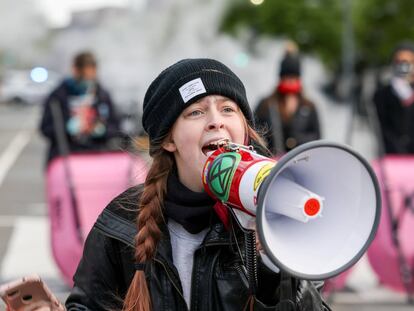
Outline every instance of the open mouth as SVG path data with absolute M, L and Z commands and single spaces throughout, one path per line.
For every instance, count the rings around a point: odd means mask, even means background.
M 220 140 L 208 143 L 202 147 L 202 151 L 204 155 L 208 156 L 209 153 L 214 151 L 222 147 L 230 141 L 227 139 L 220 139 Z

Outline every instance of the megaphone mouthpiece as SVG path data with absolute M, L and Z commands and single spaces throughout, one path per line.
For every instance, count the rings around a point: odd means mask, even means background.
M 266 211 L 266 213 L 274 213 L 278 215 L 281 215 L 292 218 L 305 223 L 321 215 L 323 207 L 323 202 L 324 198 L 314 193 L 290 179 L 283 176 L 278 177 L 272 186 L 272 191 L 268 192 L 269 198 L 268 197 L 269 207 Z

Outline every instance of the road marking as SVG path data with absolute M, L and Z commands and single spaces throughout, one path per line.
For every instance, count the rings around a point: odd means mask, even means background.
M 5 178 L 22 151 L 29 141 L 30 140 L 31 132 L 27 131 L 21 131 L 16 135 L 5 150 L 0 157 L 0 186 L 1 186 Z
M 0 215 L 0 227 L 13 227 L 16 221 L 17 220 L 21 217 L 23 217 L 22 215 L 23 214 L 2 214 L 4 215 Z M 34 214 L 32 213 L 28 216 L 24 216 L 24 217 L 37 218 L 43 218 L 46 216 L 43 214 Z M 45 205 L 40 203 L 39 203 L 39 208 L 41 204 L 43 206 Z M 29 210 L 31 207 L 31 205 L 29 205 Z
M 13 215 L 0 215 L 0 227 L 13 227 L 14 225 L 14 223 L 18 217 L 19 216 Z
M 9 280 L 36 273 L 43 278 L 61 279 L 57 268 L 53 259 L 50 243 L 50 235 L 49 222 L 47 217 L 23 217 L 15 217 L 14 228 L 9 241 L 7 250 L 3 259 L 0 271 L 0 278 Z

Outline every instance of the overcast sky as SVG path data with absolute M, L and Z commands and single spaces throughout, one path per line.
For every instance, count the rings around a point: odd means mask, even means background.
M 129 3 L 133 1 L 134 3 L 141 2 L 146 2 L 143 0 L 77 0 L 39 0 L 35 2 L 37 2 L 39 6 L 40 11 L 44 14 L 48 21 L 51 26 L 55 27 L 59 27 L 64 26 L 68 24 L 70 20 L 70 15 L 72 11 L 95 8 L 99 7 L 108 6 L 125 6 Z

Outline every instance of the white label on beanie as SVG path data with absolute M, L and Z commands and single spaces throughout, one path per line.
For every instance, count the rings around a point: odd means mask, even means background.
M 180 93 L 184 102 L 185 103 L 186 103 L 191 99 L 196 96 L 200 94 L 206 93 L 206 90 L 202 81 L 201 78 L 197 78 L 188 82 L 179 88 Z

